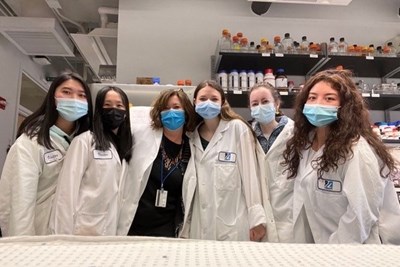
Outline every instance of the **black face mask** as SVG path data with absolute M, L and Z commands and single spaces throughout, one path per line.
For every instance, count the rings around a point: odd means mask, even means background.
M 125 117 L 126 111 L 124 110 L 119 109 L 115 108 L 103 108 L 102 112 L 101 117 L 104 127 L 112 130 L 117 128 L 125 121 Z

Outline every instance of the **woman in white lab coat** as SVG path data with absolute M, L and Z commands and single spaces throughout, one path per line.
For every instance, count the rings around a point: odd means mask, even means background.
M 251 88 L 249 92 L 249 103 L 253 120 L 252 125 L 258 140 L 257 150 L 259 162 L 260 174 L 260 183 L 262 187 L 263 203 L 267 217 L 267 236 L 266 240 L 270 242 L 293 242 L 293 231 L 292 216 L 293 194 L 294 180 L 288 178 L 283 166 L 280 164 L 284 161 L 283 155 L 288 139 L 292 137 L 293 125 L 293 120 L 282 114 L 280 110 L 281 100 L 279 93 L 268 83 L 266 84 L 258 84 Z
M 63 167 L 60 173 L 56 193 L 51 221 L 52 232 L 56 234 L 91 235 L 116 235 L 120 206 L 120 189 L 125 181 L 127 164 L 131 160 L 133 142 L 130 128 L 129 103 L 127 96 L 119 87 L 107 86 L 98 92 L 96 99 L 93 131 L 88 131 L 80 135 L 73 140 L 65 158 Z
M 161 92 L 151 107 L 134 107 L 130 108 L 132 133 L 135 139 L 132 161 L 129 166 L 129 171 L 123 194 L 123 205 L 120 220 L 119 232 L 124 235 L 175 237 L 183 220 L 182 195 L 182 181 L 190 155 L 189 142 L 185 132 L 194 130 L 196 123 L 196 115 L 191 101 L 183 90 L 168 89 Z
M 43 102 L 39 109 L 25 119 L 18 128 L 17 139 L 8 153 L 3 169 L 0 181 L 0 225 L 4 236 L 27 235 L 45 235 L 50 233 L 48 229 L 50 214 L 59 172 L 62 166 L 65 154 L 69 146 L 70 141 L 77 135 L 89 129 L 91 125 L 92 111 L 92 104 L 89 87 L 79 75 L 72 73 L 63 73 L 53 81 Z
M 255 147 L 257 141 L 254 136 L 251 127 L 232 110 L 226 100 L 222 88 L 214 81 L 204 81 L 197 86 L 194 93 L 195 110 L 203 119 L 191 136 L 190 141 L 192 156 L 189 162 L 183 185 L 183 197 L 185 208 L 185 215 L 184 224 L 181 236 L 187 238 L 218 240 L 247 241 L 245 240 L 259 241 L 264 237 L 265 233 L 266 218 L 262 203 L 259 181 L 257 175 Z
M 344 70 L 327 70 L 316 74 L 308 80 L 296 99 L 294 136 L 289 140 L 284 155 L 289 172 L 289 177 L 295 179 L 293 207 L 294 235 L 296 242 L 337 243 L 389 243 L 400 244 L 400 210 L 392 182 L 388 177 L 396 171 L 395 161 L 379 138 L 371 129 L 368 110 L 363 98 L 352 80 L 351 72 Z

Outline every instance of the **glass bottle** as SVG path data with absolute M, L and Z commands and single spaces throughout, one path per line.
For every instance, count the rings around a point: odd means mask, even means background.
M 307 52 L 309 49 L 309 41 L 308 41 L 306 36 L 302 36 L 302 40 L 300 44 L 300 51 L 303 53 L 307 53 Z
M 223 29 L 221 39 L 220 37 L 219 43 L 219 47 L 220 51 L 229 51 L 231 48 L 231 40 L 229 30 L 225 29 Z
M 282 45 L 281 41 L 281 37 L 279 36 L 275 36 L 274 39 L 274 46 L 273 48 L 275 53 L 283 53 L 284 51 L 283 45 Z
M 348 46 L 347 42 L 346 42 L 344 37 L 341 37 L 339 41 L 338 48 L 338 52 L 341 53 L 346 53 L 347 51 Z
M 328 48 L 328 52 L 333 54 L 338 52 L 338 43 L 336 42 L 334 37 L 331 37 L 329 43 Z
M 288 53 L 292 53 L 293 51 L 293 40 L 290 35 L 290 33 L 285 33 L 284 38 L 282 41 L 282 44 L 284 52 Z

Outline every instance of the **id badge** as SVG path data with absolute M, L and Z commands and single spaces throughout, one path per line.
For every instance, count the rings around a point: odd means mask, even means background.
M 168 191 L 167 191 L 163 189 L 159 189 L 158 191 L 157 189 L 155 204 L 156 207 L 160 207 L 165 208 L 167 203 L 167 199 Z

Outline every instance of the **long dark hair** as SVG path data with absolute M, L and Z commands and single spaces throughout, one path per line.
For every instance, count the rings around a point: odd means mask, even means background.
M 106 86 L 99 91 L 96 98 L 94 119 L 93 126 L 93 131 L 95 147 L 96 149 L 104 151 L 109 149 L 112 145 L 109 143 L 114 143 L 120 157 L 121 161 L 124 159 L 129 162 L 132 156 L 133 139 L 131 131 L 130 122 L 129 101 L 127 96 L 123 90 L 117 87 L 113 86 Z M 112 129 L 105 129 L 103 123 L 101 116 L 103 113 L 103 106 L 105 99 L 107 93 L 112 90 L 116 92 L 120 95 L 126 111 L 125 120 L 119 127 L 116 137 L 117 138 L 113 138 L 114 134 L 113 135 Z
M 58 87 L 65 82 L 72 79 L 80 83 L 82 86 L 86 95 L 88 106 L 88 114 L 76 120 L 76 127 L 75 136 L 90 129 L 91 129 L 93 112 L 91 94 L 88 86 L 84 80 L 76 73 L 61 73 L 52 83 L 44 100 L 39 108 L 22 122 L 17 133 L 17 138 L 24 133 L 31 139 L 37 136 L 37 142 L 41 145 L 49 149 L 53 149 L 51 142 L 49 133 L 50 127 L 54 125 L 59 115 L 56 109 L 55 93 L 57 88 Z
M 323 82 L 328 83 L 331 87 L 337 91 L 340 98 L 340 108 L 338 111 L 338 120 L 334 122 L 330 125 L 330 133 L 325 143 L 323 154 L 317 161 L 318 175 L 333 170 L 337 170 L 338 166 L 353 156 L 352 145 L 356 142 L 363 136 L 381 160 L 380 165 L 380 172 L 382 177 L 387 177 L 392 172 L 396 172 L 395 161 L 385 146 L 376 134 L 372 132 L 370 124 L 369 113 L 365 100 L 357 89 L 355 84 L 352 79 L 352 73 L 347 70 L 326 70 L 316 74 L 307 81 L 304 87 L 297 96 L 294 107 L 295 111 L 294 120 L 295 124 L 293 137 L 288 140 L 286 149 L 283 154 L 285 161 L 284 165 L 288 166 L 289 173 L 289 177 L 296 177 L 301 157 L 301 151 L 312 146 L 312 141 L 309 137 L 309 133 L 316 128 L 309 122 L 303 113 L 304 106 L 307 101 L 310 90 L 319 82 Z M 385 167 L 389 170 L 384 174 Z

